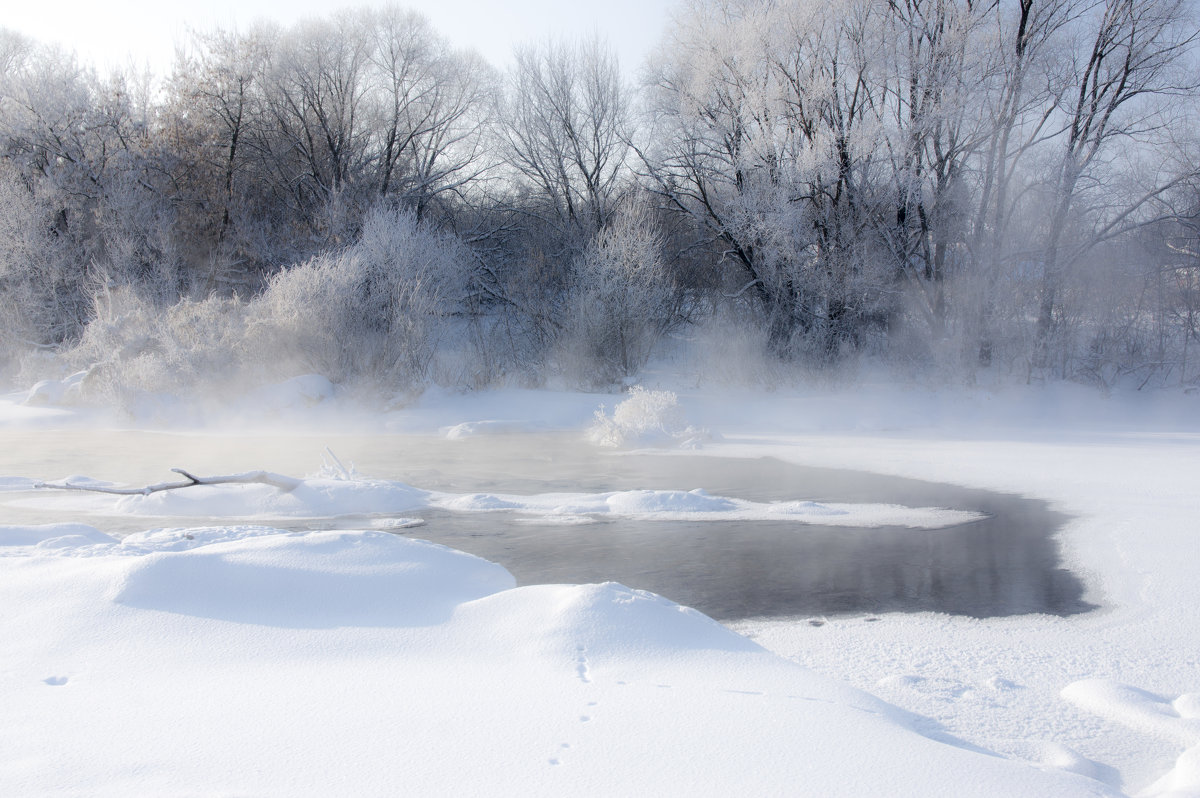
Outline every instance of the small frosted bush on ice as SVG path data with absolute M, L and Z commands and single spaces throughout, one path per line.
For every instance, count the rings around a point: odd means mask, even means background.
M 651 391 L 639 386 L 633 386 L 626 399 L 614 407 L 611 416 L 607 415 L 603 406 L 595 413 L 595 421 L 590 431 L 590 439 L 598 445 L 613 447 L 642 444 L 647 445 L 664 444 L 688 446 L 695 446 L 704 435 L 701 431 L 687 425 L 676 394 L 669 391 Z

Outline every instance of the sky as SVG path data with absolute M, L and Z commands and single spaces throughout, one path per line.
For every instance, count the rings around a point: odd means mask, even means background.
M 202 3 L 182 3 L 169 0 L 135 0 L 116 3 L 87 0 L 63 0 L 50 4 L 35 1 L 11 4 L 0 20 L 0 24 L 44 42 L 56 42 L 76 51 L 83 60 L 103 69 L 128 65 L 149 66 L 154 73 L 165 76 L 173 61 L 176 43 L 186 39 L 188 28 L 245 27 L 261 17 L 288 24 L 303 18 L 325 16 L 337 9 L 386 4 L 364 0 L 208 0 Z M 441 33 L 458 46 L 473 48 L 498 67 L 508 66 L 513 46 L 553 37 L 601 34 L 616 48 L 624 71 L 632 78 L 642 60 L 660 38 L 676 0 L 613 0 L 586 2 L 573 0 L 411 0 L 397 4 L 423 13 Z

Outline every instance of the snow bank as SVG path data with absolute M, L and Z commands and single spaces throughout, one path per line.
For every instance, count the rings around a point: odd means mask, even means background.
M 60 523 L 56 524 L 15 526 L 0 526 L 0 552 L 6 547 L 38 546 L 43 547 L 70 547 L 84 544 L 107 543 L 116 543 L 115 539 L 88 525 L 72 523 Z
M 80 371 L 60 380 L 43 380 L 32 386 L 21 403 L 30 406 L 39 407 L 78 404 L 84 379 L 87 375 L 87 371 Z
M 635 594 L 617 587 L 538 586 L 497 592 L 455 605 L 447 620 L 432 626 L 271 625 L 118 604 L 113 601 L 136 559 L 171 546 L 184 552 L 251 536 L 251 528 L 156 530 L 153 545 L 88 539 L 87 531 L 9 532 L 13 545 L 0 545 L 0 707 L 0 793 L 71 794 L 390 792 L 400 782 L 413 793 L 662 794 L 1108 794 L 1103 786 L 1046 772 L 1067 769 L 1146 796 L 1200 795 L 1200 753 L 1191 736 L 1196 716 L 1199 583 L 1194 576 L 1200 429 L 1197 396 L 1102 397 L 1065 386 L 992 392 L 862 385 L 835 390 L 676 392 L 692 423 L 722 430 L 724 439 L 704 452 L 878 472 L 1041 497 L 1073 517 L 1057 535 L 1066 566 L 1083 579 L 1100 611 L 1066 619 L 1042 616 L 987 620 L 921 614 L 742 623 L 736 627 L 803 666 L 782 663 L 695 626 L 682 637 L 707 640 L 701 647 L 650 647 L 688 614 L 634 601 L 650 642 L 625 639 L 604 609 Z M 464 435 L 499 430 L 481 418 L 583 433 L 598 403 L 616 406 L 626 397 L 520 391 L 466 394 L 432 390 L 402 409 L 361 426 L 437 436 L 465 422 Z M 464 508 L 512 500 L 515 523 L 590 523 L 603 515 L 556 515 L 527 506 L 551 497 L 457 496 Z M 26 394 L 0 399 L 0 426 L 67 426 L 64 411 L 20 405 Z M 0 477 L 4 505 L 34 500 L 47 510 L 115 498 L 27 493 L 32 481 Z M 624 499 L 642 510 L 699 510 L 705 499 L 676 491 Z M 915 728 L 1029 761 L 1034 769 L 958 751 L 911 733 Z M 812 672 L 849 682 L 914 714 L 907 716 Z M 234 571 L 246 561 L 236 550 L 209 560 Z M 417 522 L 409 515 L 369 523 Z
M 73 418 L 74 414 L 69 410 L 57 407 L 35 406 L 28 406 L 23 403 L 26 398 L 26 393 L 0 397 L 0 428 L 21 426 L 44 425 L 61 422 Z
M 702 489 L 688 490 L 638 490 L 597 493 L 551 493 L 528 496 L 480 493 L 463 495 L 433 494 L 434 504 L 445 509 L 467 512 L 508 511 L 538 516 L 545 520 L 560 518 L 570 523 L 582 516 L 615 516 L 650 521 L 787 521 L 799 524 L 819 524 L 827 526 L 860 527 L 900 526 L 924 529 L 947 528 L 980 519 L 982 515 L 976 512 L 938 508 L 912 508 L 891 504 L 871 504 L 819 503 L 808 501 L 757 502 L 711 495 Z
M 1200 795 L 1200 693 L 1188 693 L 1171 700 L 1138 688 L 1108 679 L 1090 679 L 1074 682 L 1062 690 L 1063 698 L 1083 709 L 1137 731 L 1170 741 L 1184 748 L 1173 769 L 1138 794 L 1143 798 L 1180 798 Z
M 305 534 L 259 534 L 203 544 L 180 550 L 150 553 L 131 560 L 112 599 L 117 603 L 133 607 L 246 623 L 293 627 L 429 625 L 444 621 L 457 604 L 516 586 L 512 576 L 502 567 L 452 549 L 379 532 L 324 532 Z
M 202 517 L 231 518 L 322 518 L 352 515 L 405 513 L 428 505 L 430 493 L 402 483 L 378 480 L 304 479 L 294 490 L 284 491 L 269 485 L 204 485 L 178 490 L 164 491 L 146 496 L 137 495 L 120 498 L 112 507 L 115 513 L 146 516 L 193 518 Z
M 1072 774 L 1043 770 L 932 740 L 913 730 L 912 719 L 874 698 L 778 658 L 696 612 L 619 584 L 514 587 L 505 569 L 446 548 L 377 532 L 286 533 L 258 526 L 155 530 L 72 557 L 70 551 L 29 549 L 0 559 L 0 637 L 6 642 L 1 676 L 0 793 L 16 795 L 241 794 L 569 794 L 758 795 L 1082 796 L 1111 794 L 1095 782 Z M 11 539 L 44 539 L 57 530 L 6 532 Z
M 615 516 L 650 521 L 775 521 L 859 528 L 898 526 L 920 529 L 948 528 L 982 518 L 977 512 L 939 508 L 913 508 L 892 504 L 819 503 L 808 501 L 757 502 L 711 495 L 703 490 L 637 490 L 594 493 L 496 494 L 488 493 L 456 494 L 423 490 L 400 482 L 354 478 L 301 480 L 275 475 L 278 480 L 297 483 L 290 491 L 268 484 L 197 485 L 178 489 L 118 497 L 97 493 L 74 497 L 76 507 L 88 506 L 94 511 L 124 515 L 180 518 L 307 519 L 410 513 L 428 506 L 459 512 L 512 512 L 549 522 L 576 523 L 583 516 Z M 47 505 L 63 499 L 45 494 L 37 498 L 12 501 L 18 506 Z M 72 477 L 63 484 L 110 486 L 84 477 Z M 32 489 L 32 481 L 16 479 L 10 489 Z
M 447 439 L 456 440 L 485 435 L 507 435 L 526 432 L 535 432 L 540 429 L 540 425 L 531 422 L 515 420 L 502 420 L 498 419 L 467 422 L 454 425 L 446 429 L 444 434 Z

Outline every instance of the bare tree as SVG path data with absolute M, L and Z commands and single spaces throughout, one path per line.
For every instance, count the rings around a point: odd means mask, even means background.
M 394 197 L 423 217 L 430 204 L 444 197 L 462 197 L 470 184 L 479 180 L 492 166 L 487 157 L 488 128 L 492 120 L 498 87 L 492 69 L 476 54 L 456 52 L 420 15 L 390 7 L 366 16 L 374 37 L 370 58 L 375 73 L 369 97 L 376 115 L 376 180 L 380 197 Z
M 1145 141 L 1163 122 L 1158 114 L 1162 101 L 1194 91 L 1195 79 L 1178 69 L 1198 35 L 1189 15 L 1190 5 L 1183 0 L 1104 0 L 1085 19 L 1092 27 L 1088 46 L 1072 54 L 1068 81 L 1055 103 L 1062 120 L 1061 153 L 1051 179 L 1051 200 L 1045 238 L 1037 324 L 1038 343 L 1043 355 L 1054 329 L 1062 287 L 1074 260 L 1095 241 L 1095 233 L 1073 252 L 1065 252 L 1072 213 L 1077 207 L 1081 183 L 1115 141 L 1125 140 L 1134 146 Z M 1176 176 L 1149 186 L 1143 196 L 1107 215 L 1100 223 L 1099 235 L 1104 236 L 1136 213 L 1148 199 L 1162 192 L 1180 178 Z
M 630 127 L 628 90 L 623 84 L 614 50 L 597 39 L 570 43 L 548 43 L 540 47 L 517 50 L 515 66 L 509 76 L 509 93 L 505 124 L 509 164 L 535 191 L 534 211 L 542 221 L 554 225 L 561 236 L 577 239 L 581 230 L 584 240 L 603 228 L 613 213 L 625 173 Z

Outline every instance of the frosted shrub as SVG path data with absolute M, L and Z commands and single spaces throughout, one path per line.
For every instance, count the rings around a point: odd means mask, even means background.
M 668 391 L 652 391 L 636 385 L 628 393 L 628 397 L 613 408 L 612 416 L 607 415 L 603 406 L 595 414 L 595 421 L 589 432 L 590 440 L 598 445 L 612 447 L 643 444 L 693 445 L 703 434 L 687 424 L 675 393 Z
M 0 349 L 0 369 L 21 350 L 50 346 L 77 335 L 87 314 L 86 271 L 74 260 L 61 239 L 53 234 L 54 208 L 47 198 L 33 195 L 0 163 L 0 314 L 0 339 L 6 343 Z
M 377 210 L 367 217 L 359 242 L 340 252 L 324 254 L 278 274 L 254 304 L 257 321 L 252 336 L 266 351 L 274 352 L 303 371 L 316 371 L 338 382 L 354 377 L 409 384 L 425 379 L 440 338 L 447 330 L 446 319 L 456 308 L 463 295 L 470 254 L 458 238 L 420 226 L 412 213 Z
M 78 344 L 65 355 L 72 365 L 89 371 L 83 385 L 84 398 L 107 400 L 125 406 L 143 393 L 186 393 L 202 387 L 215 387 L 242 378 L 246 364 L 243 338 L 245 306 L 236 299 L 212 298 L 202 301 L 185 300 L 166 308 L 127 287 L 99 291 L 95 299 L 95 314 Z
M 579 357 L 578 367 L 590 372 L 593 384 L 611 384 L 636 373 L 645 363 L 657 342 L 678 317 L 677 292 L 665 266 L 662 237 L 645 206 L 637 205 L 620 212 L 611 225 L 599 233 L 577 264 L 570 289 L 572 334 L 567 344 Z

